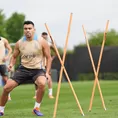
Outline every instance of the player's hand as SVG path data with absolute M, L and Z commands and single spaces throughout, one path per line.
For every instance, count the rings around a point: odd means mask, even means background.
M 5 56 L 2 61 L 5 62 L 10 58 L 7 56 Z
M 49 73 L 46 72 L 46 78 L 48 79 L 50 77 Z
M 11 71 L 13 66 L 11 65 L 9 65 L 8 68 L 8 72 Z
M 49 73 L 46 73 L 46 77 L 49 82 L 51 78 L 49 74 Z

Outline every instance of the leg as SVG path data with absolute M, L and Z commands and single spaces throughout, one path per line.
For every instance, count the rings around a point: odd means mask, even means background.
M 4 112 L 4 108 L 6 104 L 8 99 L 8 95 L 10 92 L 11 91 L 17 86 L 18 86 L 18 82 L 17 84 L 14 80 L 8 80 L 6 84 L 3 89 L 3 91 L 0 102 L 0 116 L 2 116 Z
M 6 84 L 6 83 L 8 79 L 9 78 L 5 75 L 3 75 L 2 78 L 5 84 Z
M 35 96 L 32 98 L 36 99 L 36 95 L 37 91 L 38 88 L 36 84 L 35 85 Z
M 39 76 L 36 80 L 35 82 L 37 86 L 36 100 L 36 102 L 41 103 L 44 93 L 45 90 L 46 78 L 45 76 Z
M 50 99 L 53 99 L 54 97 L 52 94 L 52 79 L 50 75 L 50 78 L 48 82 L 48 91 L 49 91 L 48 95 Z
M 2 80 L 3 78 L 3 84 L 4 82 L 3 86 L 7 83 L 8 79 L 8 73 L 5 65 L 2 65 L 1 67 L 2 71 L 1 69 Z M 9 100 L 11 100 L 10 94 L 9 92 L 8 99 Z
M 2 76 L 4 83 L 6 84 L 8 80 L 8 76 Z M 10 92 L 8 95 L 8 99 L 10 102 L 11 99 Z
M 0 106 L 5 106 L 6 103 L 8 98 L 8 94 L 17 86 L 18 86 L 18 82 L 17 84 L 14 80 L 8 80 L 5 86 L 4 86 L 1 98 Z
M 45 90 L 46 78 L 45 76 L 39 76 L 36 80 L 35 82 L 37 86 L 36 100 L 33 112 L 35 113 L 33 114 L 36 114 L 38 116 L 43 116 L 43 115 L 40 111 L 40 107 L 44 94 Z
M 48 88 L 51 89 L 52 87 L 52 79 L 50 75 L 50 80 L 48 82 Z

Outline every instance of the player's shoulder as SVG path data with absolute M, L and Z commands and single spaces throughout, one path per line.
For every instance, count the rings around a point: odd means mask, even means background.
M 53 45 L 51 41 L 50 43 L 49 39 L 47 42 L 50 47 Z
M 38 37 L 38 41 L 41 43 L 46 43 L 45 39 L 42 37 Z
M 39 42 L 40 41 L 43 41 L 44 39 L 44 38 L 40 36 L 41 37 L 38 37 Z
M 4 42 L 8 41 L 6 38 L 2 37 L 0 37 L 0 39 Z
M 22 42 L 23 44 L 26 40 L 26 37 L 24 36 L 16 42 L 17 44 L 22 45 Z
M 10 44 L 9 43 L 9 42 L 6 38 L 2 37 L 0 37 L 2 42 L 4 43 L 4 45 Z
M 26 37 L 25 36 L 21 37 L 18 41 L 18 42 L 22 42 L 26 41 Z
M 18 47 L 22 45 L 23 39 L 22 37 L 21 39 L 20 39 L 15 43 L 15 47 Z
M 48 43 L 43 37 L 39 37 L 38 41 L 39 39 L 39 44 L 41 44 L 43 46 L 49 46 Z

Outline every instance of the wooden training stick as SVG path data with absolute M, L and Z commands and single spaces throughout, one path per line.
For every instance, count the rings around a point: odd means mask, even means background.
M 97 73 L 96 73 L 98 77 L 98 75 L 99 71 L 102 57 L 103 53 L 104 45 L 106 40 L 106 36 L 108 29 L 109 21 L 108 19 L 106 26 L 105 32 L 104 33 L 103 42 L 101 48 L 99 59 L 97 69 Z M 99 84 L 98 79 L 95 78 L 93 89 L 90 103 L 89 111 L 91 111 L 92 107 L 92 103 L 93 103 L 94 96 L 96 85 L 97 82 L 99 88 Z M 106 109 L 103 98 L 101 95 L 102 102 L 103 100 L 102 104 L 104 109 L 106 110 Z M 96 82 L 96 80 L 97 80 L 97 81 Z
M 63 61 L 62 61 L 59 53 L 55 43 L 50 33 L 48 26 L 45 24 L 45 26 L 52 41 L 56 52 L 62 67 L 61 67 L 62 72 L 63 70 L 62 69 L 64 69 L 64 72 L 66 76 L 69 83 L 70 87 L 72 90 L 74 96 L 76 100 L 78 106 L 82 115 L 84 116 L 84 114 L 80 104 L 77 97 L 73 87 L 71 83 L 70 79 L 64 66 L 64 61 L 65 60 L 64 57 L 65 59 L 64 55 L 63 58 L 64 60 Z M 61 76 L 59 80 L 60 83 L 58 85 L 57 93 L 55 105 L 53 118 L 56 118 L 56 114 L 58 101 L 59 92 L 61 83 Z M 69 24 L 71 24 L 72 14 L 71 15 Z M 69 34 L 70 31 L 68 31 L 68 34 Z M 65 40 L 67 40 L 69 35 L 67 37 L 67 39 Z M 65 51 L 64 51 L 65 53 L 67 52 Z M 67 41 L 65 42 L 67 43 Z M 66 43 L 65 45 L 67 45 Z
M 57 108 L 59 96 L 61 84 L 63 71 L 63 67 L 62 65 L 61 67 L 59 79 L 58 85 L 56 98 L 54 110 L 53 118 L 57 117 L 56 116 Z M 66 56 L 66 53 L 68 42 L 69 37 L 70 33 L 71 26 L 72 20 L 72 15 L 71 13 L 70 18 L 68 29 L 66 40 L 64 50 L 64 52 L 62 62 L 63 66 L 64 64 Z
M 82 26 L 86 41 L 88 50 L 90 57 L 93 69 L 95 77 L 94 85 L 93 88 L 92 95 L 89 108 L 89 111 L 91 111 L 93 100 L 96 86 L 96 82 L 97 83 L 100 95 L 102 102 L 103 107 L 106 111 L 106 109 L 103 96 L 102 93 L 99 82 L 98 77 L 100 66 L 103 53 L 104 45 L 106 40 L 106 36 L 108 29 L 109 20 L 108 19 L 106 26 L 106 28 L 104 34 L 103 42 L 101 48 L 99 59 L 97 69 L 97 73 L 96 70 L 92 55 L 90 48 L 90 46 L 88 40 L 86 36 L 86 32 L 84 28 L 84 26 Z

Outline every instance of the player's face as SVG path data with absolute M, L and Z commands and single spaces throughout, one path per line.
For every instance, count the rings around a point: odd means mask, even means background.
M 34 26 L 31 24 L 25 24 L 24 27 L 24 33 L 27 38 L 29 38 L 33 37 L 35 30 Z
M 46 35 L 42 35 L 42 36 L 46 41 L 48 38 L 48 36 Z

